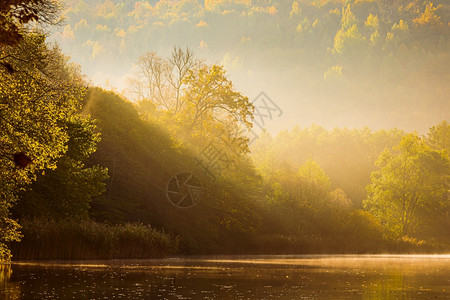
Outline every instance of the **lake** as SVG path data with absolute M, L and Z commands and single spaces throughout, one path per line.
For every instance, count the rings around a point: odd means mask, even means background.
M 221 257 L 184 258 L 150 260 L 130 260 L 59 262 L 16 262 L 9 264 L 0 265 L 0 299 L 350 299 L 450 299 L 450 255 L 359 255 L 355 256 L 343 255 L 303 255 L 301 256 L 243 256 Z

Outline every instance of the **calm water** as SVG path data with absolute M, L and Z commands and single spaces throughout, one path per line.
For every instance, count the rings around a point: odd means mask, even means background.
M 406 256 L 287 256 L 206 258 L 198 259 L 177 259 L 128 261 L 16 263 L 9 265 L 0 265 L 0 299 L 350 299 L 450 299 L 450 255 L 428 256 Z

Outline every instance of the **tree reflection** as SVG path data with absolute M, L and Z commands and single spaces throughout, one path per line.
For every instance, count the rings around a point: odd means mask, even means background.
M 11 265 L 7 264 L 0 264 L 0 298 L 7 299 L 20 299 L 20 283 L 11 281 L 12 270 Z

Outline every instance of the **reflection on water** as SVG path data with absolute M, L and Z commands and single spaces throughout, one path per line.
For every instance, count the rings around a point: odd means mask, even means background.
M 11 265 L 0 264 L 0 299 L 21 299 L 20 286 L 22 285 L 18 282 L 14 282 L 10 280 L 12 272 L 12 268 Z
M 301 256 L 235 257 L 125 261 L 89 262 L 14 263 L 10 265 L 0 265 L 0 299 L 349 299 L 450 299 L 450 256 L 387 256 Z

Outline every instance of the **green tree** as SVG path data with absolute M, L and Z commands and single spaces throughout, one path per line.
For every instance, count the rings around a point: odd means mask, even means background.
M 304 165 L 303 164 L 299 170 L 299 175 L 305 178 L 307 178 L 312 182 L 322 187 L 327 190 L 330 188 L 330 179 L 315 161 L 309 160 Z
M 104 192 L 105 185 L 104 182 L 107 178 L 107 170 L 99 166 L 87 167 L 84 162 L 88 159 L 90 155 L 96 151 L 96 146 L 100 139 L 100 134 L 94 134 L 95 126 L 90 118 L 85 118 L 77 114 L 64 121 L 64 128 L 69 137 L 67 144 L 67 152 L 57 162 L 56 169 L 52 170 L 46 170 L 46 172 L 37 176 L 37 180 L 27 188 L 26 192 L 22 193 L 17 204 L 14 208 L 15 214 L 24 217 L 49 217 L 53 219 L 68 218 L 74 218 L 79 219 L 88 217 L 91 200 Z
M 35 180 L 37 173 L 45 169 L 54 169 L 58 158 L 67 150 L 68 135 L 64 127 L 64 121 L 74 115 L 79 108 L 85 89 L 81 78 L 76 67 L 67 63 L 67 58 L 62 55 L 57 47 L 48 47 L 45 42 L 45 35 L 35 33 L 26 35 L 16 46 L 0 46 L 0 59 L 3 65 L 0 69 L 0 226 L 0 247 L 3 255 L 0 259 L 9 259 L 9 253 L 5 247 L 4 242 L 13 239 L 18 240 L 18 224 L 10 219 L 9 211 L 16 199 L 19 189 Z
M 98 149 L 90 158 L 91 162 L 108 167 L 110 178 L 107 183 L 107 192 L 92 201 L 91 215 L 97 220 L 106 220 L 112 223 L 128 221 L 140 221 L 158 228 L 162 228 L 180 236 L 181 250 L 190 253 L 204 253 L 208 251 L 225 252 L 247 247 L 250 240 L 250 235 L 254 232 L 258 222 L 255 191 L 259 181 L 250 162 L 245 160 L 214 183 L 210 179 L 197 164 L 194 156 L 187 143 L 180 143 L 178 138 L 170 135 L 161 122 L 150 122 L 142 119 L 132 103 L 111 92 L 107 92 L 93 87 L 89 92 L 85 110 L 95 118 L 103 138 L 98 144 Z M 180 209 L 173 206 L 167 197 L 166 191 L 167 183 L 177 173 L 190 171 L 202 182 L 203 192 L 201 200 L 195 207 L 188 209 Z
M 435 149 L 442 150 L 446 150 L 448 155 L 450 155 L 450 124 L 446 121 L 442 121 L 439 125 L 431 127 L 429 130 L 428 137 L 428 141 L 431 147 Z
M 420 234 L 421 229 L 419 225 L 423 225 L 426 220 L 419 218 L 419 211 L 427 210 L 438 211 L 448 206 L 447 199 L 450 169 L 449 157 L 442 151 L 435 150 L 428 146 L 425 140 L 416 134 L 409 134 L 402 139 L 398 146 L 391 150 L 386 150 L 381 154 L 377 163 L 379 170 L 372 173 L 371 178 L 371 183 L 367 188 L 368 196 L 364 203 L 364 207 L 371 212 L 392 235 L 396 236 Z

